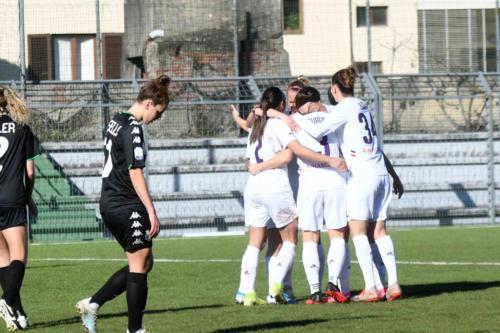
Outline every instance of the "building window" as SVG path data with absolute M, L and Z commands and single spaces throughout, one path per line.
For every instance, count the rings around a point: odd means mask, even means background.
M 368 62 L 356 62 L 355 65 L 356 70 L 360 73 L 368 72 Z M 377 74 L 381 74 L 382 72 L 382 62 L 371 62 L 371 69 L 372 69 L 371 73 Z
M 369 12 L 370 16 L 370 24 L 373 26 L 387 26 L 387 6 L 377 6 L 375 7 L 371 7 Z M 366 7 L 357 7 L 357 27 L 362 27 L 366 26 Z
M 302 0 L 282 0 L 282 25 L 284 33 L 303 33 L 303 9 Z
M 29 47 L 28 57 L 29 79 L 36 80 L 94 80 L 98 77 L 97 63 L 96 40 L 95 35 L 28 35 Z M 102 40 L 103 46 L 103 75 L 104 79 L 115 79 L 120 78 L 120 67 L 122 43 L 122 36 L 117 34 L 103 34 Z

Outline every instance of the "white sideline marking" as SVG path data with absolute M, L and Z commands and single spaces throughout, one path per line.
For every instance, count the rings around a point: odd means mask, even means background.
M 397 264 L 404 265 L 419 265 L 442 266 L 500 266 L 500 262 L 456 262 L 434 261 L 397 261 Z M 238 262 L 242 259 L 178 259 L 156 258 L 153 260 L 157 263 L 211 263 L 209 262 L 217 263 Z M 86 258 L 41 258 L 29 259 L 29 261 L 76 261 L 83 262 L 87 261 L 114 262 L 126 262 L 126 258 L 96 258 L 88 257 Z M 359 263 L 356 261 L 350 261 L 353 263 Z

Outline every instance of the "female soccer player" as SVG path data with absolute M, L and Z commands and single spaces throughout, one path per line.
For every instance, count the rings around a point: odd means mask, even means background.
M 276 260 L 269 265 L 269 275 L 272 282 L 269 295 L 279 302 L 281 301 L 282 281 L 295 256 L 295 246 L 297 242 L 297 225 L 295 209 L 295 205 L 287 176 L 286 167 L 263 171 L 249 178 L 245 191 L 245 220 L 249 228 L 249 242 L 242 260 L 239 292 L 245 294 L 244 305 L 254 305 L 257 301 L 254 286 L 257 269 L 259 252 L 265 239 L 265 228 L 269 219 L 273 220 L 280 233 L 283 243 Z M 267 119 L 266 111 L 271 108 L 283 113 L 284 105 L 284 97 L 279 88 L 271 87 L 264 92 L 261 101 L 262 116 L 256 119 L 249 137 L 247 148 L 247 157 L 251 163 L 261 163 L 274 157 L 279 152 L 288 147 L 297 155 L 320 162 L 326 163 L 339 168 L 345 168 L 342 160 L 315 153 L 301 146 L 284 123 L 276 119 Z
M 282 152 L 275 157 L 277 160 L 272 159 L 258 165 L 263 170 L 278 167 L 282 167 L 285 162 L 287 163 L 288 177 L 295 201 L 297 200 L 298 186 L 298 168 L 296 156 L 293 156 L 290 161 L 288 152 Z M 276 228 L 273 223 L 269 223 L 267 227 L 267 239 L 268 245 L 266 253 L 266 267 L 268 267 L 270 261 L 275 259 L 281 247 L 282 241 L 279 232 Z M 288 107 L 285 111 L 286 114 L 292 114 L 296 112 L 295 101 L 295 97 L 298 91 L 308 85 L 309 81 L 304 76 L 299 76 L 297 79 L 289 83 L 287 87 L 287 105 Z M 230 110 L 234 121 L 245 131 L 250 132 L 252 126 L 256 116 L 252 110 L 246 120 L 241 118 L 239 112 L 234 105 L 230 105 Z M 288 304 L 298 304 L 293 291 L 292 280 L 293 262 L 283 282 L 284 291 L 283 296 Z M 323 249 L 319 243 L 318 250 L 321 257 L 321 269 L 323 268 L 324 256 Z M 237 292 L 236 301 L 239 304 L 243 303 L 244 294 Z
M 37 154 L 33 133 L 27 123 L 29 115 L 26 105 L 12 89 L 7 87 L 0 87 L 0 224 L 0 277 L 3 293 L 0 303 L 0 315 L 6 323 L 8 330 L 26 329 L 28 325 L 27 319 L 21 304 L 19 292 L 23 281 L 27 256 L 26 230 L 27 218 L 26 204 L 36 214 L 36 206 L 32 199 L 32 193 L 35 181 L 35 167 L 33 159 Z
M 105 162 L 102 176 L 103 180 L 100 203 L 100 210 L 103 221 L 127 254 L 128 265 L 119 270 L 91 297 L 79 301 L 76 306 L 86 330 L 91 333 L 97 332 L 96 323 L 98 310 L 102 305 L 125 291 L 128 307 L 128 333 L 147 333 L 142 327 L 142 319 L 147 297 L 147 275 L 153 266 L 152 239 L 159 233 L 160 227 L 156 212 L 143 173 L 146 157 L 143 134 L 141 123 L 148 124 L 160 118 L 169 104 L 169 89 L 170 77 L 163 75 L 148 82 L 141 88 L 135 102 L 127 112 L 116 114 L 108 125 L 105 137 Z
M 317 124 L 312 124 L 299 115 L 295 120 L 300 127 L 310 134 L 318 139 L 337 130 L 342 150 L 351 173 L 348 185 L 347 196 L 347 212 L 351 234 L 365 282 L 365 289 L 352 299 L 356 301 L 374 302 L 379 300 L 375 287 L 372 253 L 367 236 L 368 224 L 371 220 L 376 222 L 374 236 L 388 274 L 388 287 L 386 297 L 388 302 L 401 297 L 401 290 L 398 284 L 394 248 L 391 238 L 386 233 L 385 222 L 391 197 L 390 182 L 386 164 L 390 164 L 380 148 L 377 139 L 374 123 L 366 105 L 363 101 L 353 97 L 355 78 L 355 69 L 351 66 L 335 73 L 332 78 L 332 94 L 338 103 L 334 112 L 329 113 L 327 118 Z M 394 193 L 402 194 L 403 189 L 400 181 L 391 166 L 389 170 L 394 181 Z M 278 113 L 276 115 L 285 120 L 290 126 L 294 126 L 293 121 L 285 116 Z

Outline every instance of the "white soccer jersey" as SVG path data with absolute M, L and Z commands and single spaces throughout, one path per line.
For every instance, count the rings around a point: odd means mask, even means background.
M 280 152 L 285 149 L 290 142 L 296 140 L 293 133 L 284 122 L 278 119 L 268 119 L 262 138 L 256 142 L 250 143 L 250 134 L 247 143 L 246 158 L 250 159 L 250 163 L 261 163 L 271 159 Z M 287 166 L 263 171 L 254 176 L 250 175 L 246 187 L 245 192 L 254 194 L 263 193 L 275 193 L 291 191 L 288 175 Z
M 298 115 L 295 120 L 301 128 L 314 137 L 320 139 L 324 136 L 337 131 L 343 156 L 353 176 L 388 175 L 381 150 L 378 143 L 374 123 L 367 106 L 364 102 L 359 99 L 352 97 L 348 97 L 334 107 L 328 106 L 329 112 L 327 117 L 322 121 L 314 124 L 309 121 L 302 115 Z
M 345 188 L 347 174 L 338 172 L 326 164 L 303 159 L 299 157 L 297 159 L 299 167 L 300 185 L 314 191 L 321 190 L 328 190 L 334 188 Z M 340 157 L 339 141 L 335 132 L 328 133 L 317 140 L 304 131 L 300 131 L 294 134 L 299 142 L 304 146 L 313 151 L 333 157 Z M 322 123 L 329 115 L 324 112 L 314 112 L 306 115 L 301 115 L 297 113 L 293 116 L 294 120 L 300 117 L 311 124 Z

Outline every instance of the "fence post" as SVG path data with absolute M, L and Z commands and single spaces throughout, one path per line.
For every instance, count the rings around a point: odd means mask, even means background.
M 487 125 L 488 135 L 487 143 L 488 163 L 488 188 L 489 218 L 489 222 L 493 225 L 496 221 L 495 193 L 495 179 L 494 175 L 495 163 L 494 140 L 494 131 L 493 108 L 493 102 L 492 104 L 493 94 L 490 86 L 487 82 L 482 71 L 479 74 L 479 79 L 480 81 L 486 96 L 486 108 L 488 111 L 488 121 Z
M 20 73 L 20 94 L 23 99 L 25 98 L 26 81 L 26 77 L 25 44 L 25 33 L 24 10 L 24 0 L 18 0 L 19 32 L 19 51 Z
M 376 128 L 378 141 L 380 148 L 383 148 L 384 133 L 383 126 L 383 120 L 384 122 L 383 113 L 383 97 L 381 92 L 376 81 L 371 73 L 365 73 L 366 77 L 366 82 L 370 88 L 373 93 L 374 97 L 374 107 L 376 123 Z

